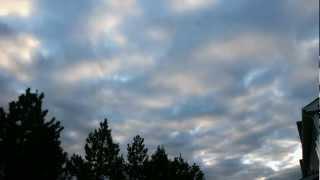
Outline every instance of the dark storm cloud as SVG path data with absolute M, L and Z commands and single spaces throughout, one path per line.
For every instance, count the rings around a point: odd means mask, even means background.
M 316 68 L 318 57 L 318 30 L 315 18 L 318 13 L 316 1 L 264 1 L 234 0 L 226 2 L 222 1 L 201 0 L 182 4 L 178 1 L 136 1 L 132 0 L 118 1 L 32 1 L 32 13 L 27 17 L 0 16 L 0 45 L 0 55 L 8 59 L 15 59 L 7 65 L 0 59 L 0 89 L 2 93 L 0 100 L 2 106 L 28 86 L 45 92 L 45 106 L 49 109 L 50 115 L 62 121 L 65 128 L 63 135 L 63 143 L 68 152 L 83 152 L 82 146 L 88 132 L 98 124 L 104 117 L 108 117 L 115 137 L 122 147 L 136 134 L 141 134 L 151 151 L 159 144 L 164 144 L 171 156 L 178 156 L 180 151 L 187 160 L 198 162 L 205 170 L 208 179 L 230 179 L 287 178 L 296 176 L 298 160 L 301 155 L 299 151 L 300 146 L 295 123 L 300 117 L 300 109 L 317 95 L 317 83 Z M 30 45 L 26 39 L 32 39 L 40 42 L 38 46 Z M 17 57 L 9 53 L 11 45 L 17 52 Z M 31 60 L 24 56 L 23 51 L 30 52 Z

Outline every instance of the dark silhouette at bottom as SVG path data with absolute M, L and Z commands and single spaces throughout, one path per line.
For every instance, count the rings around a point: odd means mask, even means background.
M 102 179 L 117 180 L 204 180 L 204 175 L 199 166 L 195 164 L 190 165 L 180 156 L 173 159 L 169 159 L 163 146 L 159 146 L 149 158 L 148 151 L 144 144 L 144 139 L 138 135 L 133 138 L 133 142 L 127 145 L 127 160 L 120 153 L 119 144 L 115 143 L 113 140 L 107 119 L 100 123 L 100 126 L 89 134 L 86 140 L 84 157 L 74 154 L 68 159 L 67 154 L 61 147 L 60 134 L 63 128 L 59 121 L 54 118 L 47 120 L 46 117 L 48 110 L 43 110 L 42 103 L 44 97 L 44 93 L 32 92 L 28 88 L 25 93 L 19 96 L 17 101 L 10 102 L 7 111 L 0 107 L 0 180 L 20 180 L 24 179 L 33 180 L 69 180 L 73 179 L 84 180 L 98 180 Z

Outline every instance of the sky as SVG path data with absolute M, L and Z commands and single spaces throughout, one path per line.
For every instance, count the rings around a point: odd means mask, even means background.
M 6 107 L 8 102 L 14 100 L 29 87 L 45 93 L 45 107 L 49 109 L 49 117 L 55 116 L 65 127 L 62 136 L 63 147 L 70 153 L 83 153 L 83 145 L 88 132 L 97 127 L 100 121 L 107 117 L 115 140 L 125 154 L 126 145 L 138 133 L 144 138 L 151 154 L 157 145 L 163 144 L 171 158 L 181 152 L 183 157 L 189 161 L 198 163 L 204 171 L 208 180 L 239 179 L 237 180 L 293 179 L 301 176 L 299 164 L 301 149 L 296 124 L 301 118 L 301 108 L 318 96 L 319 6 L 318 0 L 167 0 L 160 1 L 150 0 L 18 0 L 0 0 L 0 106 Z

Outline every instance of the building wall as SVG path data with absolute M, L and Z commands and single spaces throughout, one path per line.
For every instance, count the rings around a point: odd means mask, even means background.
M 303 180 L 309 179 L 314 180 L 319 180 L 319 168 L 320 142 L 319 136 L 320 132 L 319 111 L 319 98 L 316 99 L 302 109 L 302 121 L 297 122 L 300 138 L 302 145 L 303 158 L 300 160 L 301 168 L 303 175 Z

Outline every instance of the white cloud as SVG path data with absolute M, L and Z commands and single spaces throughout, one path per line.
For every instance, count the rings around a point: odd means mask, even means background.
M 3 38 L 0 42 L 0 68 L 1 68 L 13 74 L 20 80 L 26 80 L 30 78 L 26 72 L 24 72 L 24 67 L 31 65 L 33 62 L 33 56 L 40 46 L 40 42 L 34 37 L 28 34 L 20 34 L 19 36 L 13 37 Z
M 130 17 L 140 15 L 141 12 L 137 3 L 135 0 L 129 0 L 119 1 L 107 0 L 95 8 L 94 11 L 90 17 L 88 17 L 88 31 L 90 35 L 90 40 L 93 44 L 97 44 L 97 42 L 106 41 L 107 45 L 111 43 L 115 46 L 124 47 L 127 43 L 127 39 L 126 35 L 122 32 L 121 27 L 127 18 Z
M 298 141 L 288 140 L 280 140 L 270 139 L 265 142 L 265 143 L 261 148 L 250 153 L 244 156 L 242 160 L 243 164 L 251 165 L 252 164 L 257 164 L 265 166 L 270 168 L 275 171 L 278 171 L 294 167 L 298 164 L 297 163 L 301 157 L 302 152 L 301 151 L 300 143 Z
M 71 139 L 77 140 L 79 137 L 79 133 L 77 131 L 73 130 L 68 130 L 70 131 L 66 132 L 66 136 Z
M 62 80 L 62 82 L 73 83 L 84 80 L 90 80 L 109 79 L 122 82 L 125 82 L 131 78 L 128 76 L 123 76 L 120 74 L 131 74 L 135 75 L 136 73 L 140 73 L 154 66 L 154 62 L 152 58 L 147 56 L 136 54 L 131 54 L 129 55 L 121 55 L 121 56 L 109 59 L 97 59 L 82 61 L 78 63 L 69 65 L 61 70 L 55 74 L 54 78 L 57 80 Z M 63 78 L 60 76 L 63 75 Z
M 86 61 L 67 67 L 63 70 L 64 78 L 63 80 L 67 82 L 77 82 L 81 80 L 85 80 L 92 79 L 100 78 L 106 75 L 110 75 L 115 72 L 119 70 L 121 66 L 120 61 L 116 59 L 111 59 L 113 60 L 101 61 Z M 61 79 L 61 73 L 56 74 L 58 75 L 57 79 Z
M 30 16 L 32 9 L 32 2 L 29 0 L 0 0 L 0 5 L 1 3 L 0 10 L 0 17 L 3 16 L 17 16 L 26 17 Z
M 280 50 L 280 46 L 284 45 L 284 42 L 279 41 L 278 39 L 266 34 L 250 33 L 243 33 L 245 34 L 240 34 L 235 37 L 229 39 L 217 40 L 213 41 L 199 49 L 199 51 L 194 55 L 198 58 L 203 59 L 208 59 L 212 60 L 213 59 L 217 60 L 221 59 L 223 61 L 228 60 L 232 60 L 251 57 L 260 57 L 269 56 L 269 57 L 273 55 Z
M 171 9 L 176 13 L 182 13 L 194 11 L 199 10 L 203 8 L 208 8 L 208 6 L 212 6 L 217 4 L 219 2 L 216 0 L 168 0 L 170 4 Z
M 217 160 L 219 156 L 219 154 L 213 153 L 209 152 L 211 151 L 203 150 L 198 151 L 200 152 L 195 152 L 194 159 L 199 159 L 203 165 L 210 167 L 210 166 L 214 166 L 217 162 Z
M 264 69 L 256 69 L 248 73 L 244 79 L 244 85 L 247 87 L 257 78 L 262 75 L 268 70 L 266 69 L 262 68 Z
M 171 106 L 173 103 L 173 98 L 167 97 L 143 97 L 138 99 L 141 99 L 137 101 L 140 103 L 138 104 L 140 104 L 145 108 L 165 108 Z
M 205 94 L 211 90 L 210 85 L 205 84 L 205 82 L 194 74 L 186 72 L 178 72 L 174 73 L 161 73 L 153 79 L 152 84 L 153 86 L 171 89 L 175 91 L 178 94 L 183 96 L 186 95 L 196 95 Z

